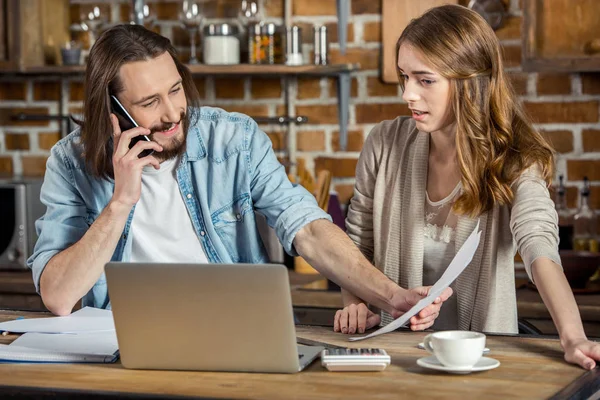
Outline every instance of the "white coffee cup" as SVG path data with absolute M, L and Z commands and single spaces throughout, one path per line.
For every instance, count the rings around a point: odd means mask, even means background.
M 436 356 L 440 363 L 447 367 L 467 369 L 473 367 L 479 360 L 482 356 L 486 341 L 486 336 L 482 333 L 466 331 L 441 331 L 430 334 L 424 338 L 424 346 L 426 350 Z

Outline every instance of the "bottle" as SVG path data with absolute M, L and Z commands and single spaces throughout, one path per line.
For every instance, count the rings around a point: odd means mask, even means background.
M 573 237 L 573 249 L 579 251 L 589 251 L 598 252 L 598 241 L 596 235 L 596 226 L 597 222 L 595 213 L 589 206 L 590 187 L 587 175 L 584 179 L 584 185 L 580 193 L 581 201 L 580 208 L 573 218 L 573 224 L 574 228 Z
M 573 250 L 573 213 L 568 209 L 566 199 L 566 192 L 563 180 L 563 175 L 559 175 L 559 185 L 555 193 L 555 207 L 558 215 L 559 223 L 558 221 L 559 235 L 559 250 Z

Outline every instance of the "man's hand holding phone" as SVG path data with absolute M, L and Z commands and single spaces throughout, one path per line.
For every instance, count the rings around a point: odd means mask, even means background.
M 122 132 L 117 117 L 111 113 L 111 121 L 113 128 L 113 143 L 114 143 L 112 160 L 114 172 L 115 186 L 112 200 L 131 208 L 139 201 L 141 193 L 141 177 L 143 168 L 147 165 L 152 165 L 157 171 L 160 167 L 160 163 L 155 157 L 151 155 L 140 158 L 138 157 L 143 151 L 153 150 L 160 153 L 163 149 L 159 144 L 153 141 L 140 140 L 129 149 L 130 144 L 135 137 L 142 135 L 149 135 L 151 130 L 141 127 L 137 127 Z

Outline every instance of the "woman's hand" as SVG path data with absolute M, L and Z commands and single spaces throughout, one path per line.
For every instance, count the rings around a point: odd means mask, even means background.
M 600 360 L 600 343 L 590 341 L 585 338 L 583 338 L 576 340 L 567 342 L 562 346 L 565 352 L 564 358 L 567 362 L 579 365 L 585 369 L 590 370 L 596 367 L 597 363 L 595 362 Z
M 368 308 L 363 302 L 355 304 L 351 304 L 343 309 L 336 312 L 334 319 L 334 332 L 341 332 L 345 334 L 363 333 L 368 329 L 372 328 L 380 324 L 381 319 L 379 315 L 372 312 Z M 426 307 L 410 319 L 410 327 L 412 331 L 424 330 L 432 326 L 438 316 L 442 305 L 452 294 L 452 289 L 446 288 L 442 293 L 434 302 Z M 430 287 L 418 287 L 403 292 L 402 296 L 402 300 L 398 302 L 399 306 L 392 314 L 392 318 L 397 318 L 417 303 L 422 298 L 428 295 Z
M 352 304 L 336 312 L 334 320 L 334 332 L 341 332 L 345 334 L 364 333 L 366 329 L 369 329 L 380 324 L 381 319 L 380 316 L 369 310 L 365 303 L 360 303 L 358 304 Z

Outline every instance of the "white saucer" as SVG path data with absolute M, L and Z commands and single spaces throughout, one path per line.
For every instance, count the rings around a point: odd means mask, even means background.
M 500 366 L 500 362 L 495 359 L 487 357 L 482 357 L 473 367 L 461 368 L 449 367 L 445 366 L 439 362 L 435 356 L 431 356 L 427 357 L 424 357 L 417 360 L 417 364 L 422 367 L 437 370 L 458 374 L 467 374 L 473 372 L 485 371 L 496 368 Z
M 424 349 L 423 350 L 425 349 L 423 341 L 416 346 L 420 349 Z M 486 348 L 483 349 L 483 353 L 481 354 L 488 354 L 490 351 L 490 349 L 486 347 Z

